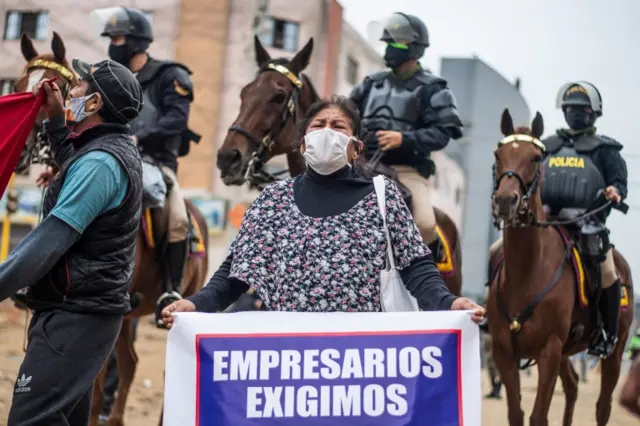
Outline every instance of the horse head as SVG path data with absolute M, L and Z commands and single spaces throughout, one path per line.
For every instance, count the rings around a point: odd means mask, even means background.
M 217 166 L 221 172 L 221 178 L 226 185 L 240 185 L 246 182 L 253 183 L 264 173 L 262 166 L 274 156 L 291 152 L 299 147 L 299 142 L 293 137 L 296 122 L 304 112 L 318 97 L 308 78 L 301 72 L 308 66 L 313 48 L 313 38 L 290 60 L 283 58 L 272 59 L 261 43 L 258 37 L 254 37 L 256 61 L 259 68 L 255 79 L 242 88 L 240 95 L 241 101 L 240 110 L 217 153 Z
M 31 39 L 24 33 L 21 39 L 21 49 L 23 56 L 27 62 L 20 77 L 17 81 L 15 87 L 15 92 L 30 92 L 42 79 L 55 79 L 61 90 L 64 99 L 66 99 L 70 89 L 77 83 L 77 79 L 66 59 L 66 48 L 60 36 L 54 31 L 51 45 L 52 53 L 38 54 Z M 40 148 L 38 141 L 38 134 L 41 130 L 42 122 L 46 117 L 44 110 L 40 110 L 21 155 L 15 172 L 19 174 L 27 173 L 34 158 L 38 159 Z
M 529 220 L 528 216 L 532 213 L 532 208 L 542 207 L 539 197 L 539 186 L 542 160 L 546 149 L 539 139 L 544 130 L 543 118 L 538 111 L 529 128 L 527 126 L 515 128 L 509 110 L 505 109 L 502 115 L 501 124 L 501 132 L 505 136 L 499 143 L 494 152 L 495 160 L 494 169 L 493 215 L 496 219 L 500 219 L 507 223 L 523 220 Z

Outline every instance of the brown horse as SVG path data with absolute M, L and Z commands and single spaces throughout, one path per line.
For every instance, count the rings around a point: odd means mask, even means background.
M 143 223 L 137 234 L 136 257 L 131 289 L 133 312 L 125 318 L 116 343 L 117 363 L 119 380 L 117 392 L 109 421 L 110 426 L 122 426 L 128 392 L 132 382 L 138 360 L 133 343 L 131 319 L 154 313 L 156 301 L 164 291 L 162 283 L 164 273 L 161 252 L 167 221 L 167 210 L 154 211 L 144 210 Z M 66 51 L 62 39 L 55 32 L 52 43 L 53 54 L 38 55 L 30 39 L 23 34 L 21 45 L 23 55 L 28 62 L 23 74 L 16 85 L 17 91 L 30 91 L 38 81 L 47 78 L 57 78 L 65 98 L 71 87 L 77 83 L 76 76 L 71 70 L 65 57 Z M 205 282 L 208 265 L 208 242 L 207 223 L 202 214 L 190 201 L 185 200 L 199 242 L 188 258 L 181 287 L 181 294 L 186 297 L 197 292 Z M 30 138 L 30 142 L 22 153 L 22 171 L 28 170 L 34 156 L 47 148 L 42 144 L 37 142 L 42 120 L 46 117 L 41 110 Z M 96 425 L 102 405 L 106 363 L 95 383 L 92 403 L 91 424 Z M 35 161 L 51 165 L 49 157 L 35 156 Z
M 52 52 L 40 55 L 27 35 L 23 34 L 21 40 L 21 52 L 27 63 L 16 83 L 15 92 L 30 92 L 43 79 L 55 79 L 61 90 L 63 96 L 66 97 L 69 91 L 78 82 L 66 58 L 66 48 L 60 36 L 54 31 L 51 44 Z M 46 148 L 38 136 L 41 129 L 42 121 L 47 117 L 43 109 L 38 114 L 21 155 L 15 171 L 18 174 L 27 175 L 33 162 L 43 163 L 51 165 L 51 159 L 46 152 Z
M 493 345 L 494 358 L 507 393 L 509 426 L 523 426 L 524 414 L 521 408 L 521 395 L 519 369 L 520 359 L 536 360 L 539 373 L 537 394 L 530 420 L 532 426 L 548 425 L 548 413 L 558 375 L 562 382 L 566 400 L 563 425 L 571 425 L 578 389 L 578 377 L 572 366 L 568 356 L 587 349 L 594 333 L 598 331 L 597 301 L 593 296 L 596 284 L 590 279 L 591 264 L 580 259 L 580 253 L 567 229 L 561 227 L 540 225 L 546 217 L 539 190 L 541 163 L 545 153 L 544 146 L 539 139 L 543 132 L 543 118 L 538 112 L 530 128 L 514 128 L 509 111 L 505 110 L 502 117 L 501 129 L 506 138 L 501 141 L 495 151 L 494 216 L 504 222 L 504 249 L 491 258 L 493 274 L 489 295 L 487 314 Z M 620 314 L 619 342 L 613 354 L 602 361 L 601 391 L 596 407 L 596 419 L 599 426 L 606 425 L 610 416 L 613 392 L 619 377 L 621 361 L 633 315 L 632 277 L 628 264 L 620 253 L 615 250 L 613 258 L 623 283 L 629 308 Z
M 217 154 L 217 165 L 221 172 L 221 178 L 226 185 L 241 185 L 248 182 L 252 187 L 260 188 L 278 178 L 266 172 L 263 166 L 274 156 L 286 154 L 290 176 L 297 176 L 305 171 L 305 162 L 299 150 L 301 142 L 294 137 L 295 125 L 305 114 L 308 109 L 319 97 L 310 80 L 302 71 L 308 66 L 313 48 L 313 38 L 290 60 L 282 58 L 272 59 L 257 37 L 254 38 L 256 61 L 259 68 L 256 78 L 242 89 L 241 96 L 242 104 L 238 115 Z M 440 230 L 448 257 L 438 267 L 450 291 L 457 296 L 461 294 L 461 249 L 457 227 L 450 217 L 440 209 L 434 208 L 439 232 Z

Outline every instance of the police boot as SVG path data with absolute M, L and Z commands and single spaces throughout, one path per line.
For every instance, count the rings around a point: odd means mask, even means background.
M 155 314 L 156 324 L 159 328 L 165 328 L 161 318 L 161 312 L 167 306 L 183 298 L 179 292 L 186 260 L 188 247 L 187 240 L 167 244 L 165 256 L 166 273 L 165 274 L 165 292 L 160 297 L 157 302 L 156 310 Z
M 493 381 L 492 385 L 492 389 L 490 393 L 485 396 L 486 399 L 501 399 L 501 390 L 502 384 L 500 380 L 497 379 Z
M 444 261 L 444 247 L 442 242 L 439 236 L 437 236 L 435 240 L 432 242 L 428 244 L 428 246 L 436 263 L 440 263 Z
M 10 298 L 14 303 L 14 304 L 18 309 L 23 310 L 27 310 L 28 308 L 26 304 L 26 300 L 27 288 L 26 288 L 18 290 L 14 295 L 13 294 Z
M 618 327 L 620 307 L 621 289 L 621 284 L 618 278 L 611 287 L 603 290 L 599 305 L 603 318 L 603 328 L 599 336 L 590 349 L 588 353 L 601 358 L 606 358 L 610 356 L 615 348 L 617 341 Z

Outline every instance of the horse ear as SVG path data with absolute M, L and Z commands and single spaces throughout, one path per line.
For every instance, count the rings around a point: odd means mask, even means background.
M 538 139 L 541 137 L 544 132 L 544 124 L 542 115 L 538 112 L 537 111 L 532 123 L 531 127 L 532 131 L 532 136 L 533 136 Z
M 312 37 L 310 39 L 300 52 L 297 53 L 290 62 L 290 69 L 294 74 L 298 74 L 302 71 L 309 65 L 310 59 L 313 49 L 314 41 Z
M 57 62 L 64 62 L 66 55 L 66 49 L 64 44 L 61 38 L 57 32 L 53 32 L 53 38 L 51 43 L 52 51 Z
M 33 59 L 38 56 L 38 54 L 30 38 L 23 32 L 21 39 L 21 51 L 24 57 L 27 61 L 31 61 Z
M 254 39 L 255 52 L 256 56 L 255 57 L 257 65 L 260 66 L 269 61 L 271 57 L 264 47 L 260 41 L 259 37 L 255 34 Z
M 508 109 L 509 108 L 505 108 L 502 115 L 501 120 L 500 127 L 501 125 L 501 131 L 504 136 L 509 136 L 513 134 L 514 134 L 515 130 L 514 129 L 512 118 Z

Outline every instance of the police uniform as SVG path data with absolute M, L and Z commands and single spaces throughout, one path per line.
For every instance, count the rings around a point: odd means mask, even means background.
M 166 262 L 169 272 L 169 279 L 172 289 L 168 288 L 158 301 L 157 318 L 163 307 L 180 298 L 179 290 L 188 251 L 187 238 L 189 229 L 188 214 L 177 179 L 177 157 L 188 154 L 189 142 L 199 138 L 187 128 L 190 104 L 193 100 L 193 85 L 190 77 L 191 71 L 184 65 L 170 61 L 159 61 L 148 56 L 146 52 L 153 39 L 151 24 L 141 11 L 134 9 L 121 7 L 111 11 L 101 36 L 113 39 L 109 48 L 109 56 L 114 60 L 130 68 L 132 59 L 141 54 L 145 54 L 146 62 L 136 75 L 143 90 L 144 100 L 144 108 L 138 117 L 130 123 L 132 133 L 137 139 L 139 148 L 145 161 L 152 161 L 159 165 L 168 181 L 168 193 L 165 206 L 169 209 L 168 244 L 166 250 Z M 115 44 L 113 40 L 125 36 L 124 44 Z
M 623 147 L 620 143 L 609 137 L 597 134 L 594 126 L 596 119 L 602 115 L 602 100 L 598 89 L 588 82 L 581 81 L 567 83 L 560 88 L 555 105 L 562 109 L 569 128 L 557 130 L 556 134 L 543 140 L 546 150 L 546 156 L 542 164 L 541 199 L 553 217 L 566 212 L 574 211 L 573 215 L 592 207 L 599 191 L 611 186 L 615 188 L 623 201 L 627 195 L 627 181 L 628 177 L 626 164 L 620 153 Z M 603 314 L 604 324 L 603 336 L 589 349 L 589 354 L 604 357 L 610 355 L 616 345 L 619 317 L 621 288 L 614 262 L 612 251 L 609 247 L 600 265 L 602 293 L 599 307 Z M 611 208 L 596 216 L 604 225 Z M 502 240 L 497 240 L 490 249 L 491 254 L 501 247 Z
M 399 181 L 411 192 L 414 218 L 423 238 L 427 242 L 437 258 L 440 250 L 440 244 L 435 228 L 435 216 L 432 203 L 432 187 L 427 179 L 435 173 L 435 164 L 430 158 L 430 153 L 445 148 L 451 138 L 456 139 L 462 137 L 462 125 L 457 109 L 455 99 L 445 80 L 424 71 L 416 61 L 423 56 L 425 50 L 429 45 L 428 31 L 424 23 L 415 16 L 395 12 L 382 27 L 381 40 L 387 43 L 385 62 L 392 69 L 374 73 L 366 77 L 364 81 L 353 89 L 350 97 L 356 104 L 361 114 L 366 158 L 370 160 L 379 149 L 376 131 L 394 131 L 402 133 L 402 142 L 400 146 L 385 153 L 380 162 L 395 168 Z

